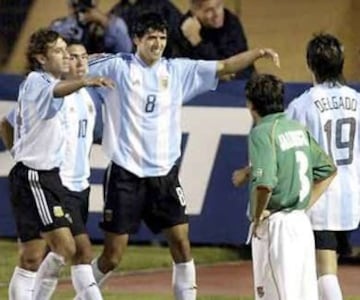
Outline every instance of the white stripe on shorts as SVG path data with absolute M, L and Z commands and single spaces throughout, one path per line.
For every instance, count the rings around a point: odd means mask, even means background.
M 36 207 L 37 205 L 38 212 L 42 221 L 43 225 L 48 225 L 52 223 L 53 223 L 53 221 L 47 204 L 45 196 L 40 184 L 39 179 L 38 172 L 33 170 L 29 170 L 28 173 L 28 178 L 31 190 L 35 199 Z

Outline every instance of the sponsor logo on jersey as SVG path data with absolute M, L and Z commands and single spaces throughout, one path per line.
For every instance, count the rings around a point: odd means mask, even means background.
M 53 208 L 53 212 L 55 217 L 63 217 L 64 215 L 64 214 L 63 210 L 61 206 L 54 206 Z

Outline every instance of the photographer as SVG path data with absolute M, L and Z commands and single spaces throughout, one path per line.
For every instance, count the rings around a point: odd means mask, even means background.
M 108 53 L 127 52 L 131 52 L 132 48 L 132 42 L 129 36 L 127 26 L 123 20 L 123 19 L 112 14 L 107 15 L 101 12 L 97 7 L 97 0 L 68 0 L 70 15 L 53 21 L 50 27 L 53 30 L 58 32 L 66 39 L 76 40 L 82 43 L 87 48 L 89 53 L 110 52 Z

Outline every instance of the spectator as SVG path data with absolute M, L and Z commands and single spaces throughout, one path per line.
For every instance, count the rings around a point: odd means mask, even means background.
M 88 53 L 111 52 L 109 53 L 126 52 L 131 52 L 132 48 L 132 42 L 129 36 L 127 26 L 121 18 L 111 14 L 106 15 L 97 8 L 97 0 L 69 0 L 69 6 L 70 14 L 67 16 L 53 21 L 50 27 L 53 30 L 59 32 L 66 40 L 75 40 L 83 44 L 88 49 Z
M 163 55 L 168 58 L 175 56 L 175 49 L 174 45 L 175 39 L 182 15 L 180 11 L 168 0 L 122 0 L 112 8 L 111 13 L 112 14 L 122 18 L 127 25 L 131 33 L 134 24 L 139 16 L 145 11 L 154 11 L 162 15 L 167 22 L 169 26 L 168 30 L 168 35 L 167 46 Z
M 239 19 L 232 13 L 228 9 L 224 8 L 223 0 L 190 0 L 190 9 L 185 15 L 178 29 L 177 38 L 177 55 L 194 59 L 208 59 L 212 60 L 222 59 L 244 51 L 248 50 L 247 42 L 243 28 Z M 245 79 L 249 78 L 254 71 L 254 66 L 252 65 L 231 77 Z

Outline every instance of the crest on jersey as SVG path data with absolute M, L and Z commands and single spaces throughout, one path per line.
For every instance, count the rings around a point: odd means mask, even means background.
M 104 221 L 107 222 L 111 222 L 113 218 L 113 211 L 109 209 L 105 209 L 104 214 Z
M 264 291 L 264 287 L 263 286 L 259 286 L 257 287 L 256 288 L 257 294 L 260 298 L 264 297 L 265 293 Z
M 168 76 L 160 76 L 160 89 L 163 90 L 167 89 L 168 88 L 168 84 L 169 78 Z
M 61 206 L 54 206 L 53 208 L 53 212 L 55 217 L 63 217 L 64 215 L 64 214 L 63 210 Z

